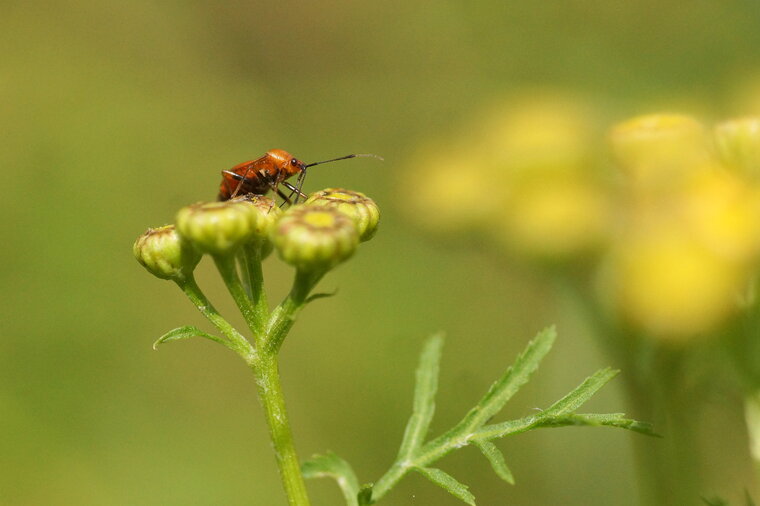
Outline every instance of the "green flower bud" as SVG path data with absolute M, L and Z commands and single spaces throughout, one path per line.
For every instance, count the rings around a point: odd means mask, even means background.
M 178 232 L 201 252 L 219 255 L 229 254 L 243 244 L 255 239 L 258 231 L 266 228 L 259 222 L 265 219 L 263 213 L 257 211 L 251 203 L 237 200 L 231 201 L 195 204 L 182 208 L 178 213 L 176 219 Z
M 138 262 L 154 275 L 162 279 L 172 279 L 176 280 L 184 278 L 187 274 L 191 273 L 200 260 L 201 255 L 182 239 L 176 231 L 173 224 L 154 229 L 148 229 L 145 233 L 138 237 L 133 246 L 133 253 Z
M 273 245 L 271 239 L 271 235 L 277 223 L 282 216 L 283 212 L 281 208 L 277 206 L 275 200 L 267 196 L 252 194 L 248 194 L 231 200 L 231 202 L 240 202 L 244 204 L 251 214 L 252 223 L 254 228 L 252 239 L 261 249 L 261 257 L 262 259 L 269 255 L 273 249 Z
M 735 119 L 721 123 L 715 127 L 715 144 L 722 161 L 727 165 L 754 179 L 760 179 L 760 118 L 756 117 Z
M 359 242 L 359 235 L 354 221 L 332 207 L 309 205 L 293 206 L 283 214 L 273 234 L 273 242 L 281 258 L 287 263 L 301 270 L 307 271 L 328 270 L 350 257 L 356 249 Z
M 375 202 L 362 193 L 339 188 L 329 188 L 312 194 L 306 201 L 305 205 L 315 205 L 331 207 L 350 218 L 355 222 L 359 235 L 360 241 L 366 241 L 372 238 L 376 232 L 380 217 L 379 208 Z

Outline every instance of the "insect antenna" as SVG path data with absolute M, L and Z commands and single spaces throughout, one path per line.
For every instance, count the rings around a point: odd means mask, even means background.
M 296 185 L 297 191 L 295 195 L 294 203 L 297 203 L 302 191 L 302 187 L 305 179 L 306 173 L 305 169 L 316 165 L 353 158 L 362 157 L 372 157 L 384 161 L 383 157 L 373 154 L 352 154 L 336 158 L 307 164 L 303 166 L 297 180 Z M 291 191 L 291 196 L 294 194 Z
M 341 160 L 354 158 L 359 157 L 373 157 L 383 161 L 385 160 L 381 157 L 373 154 L 351 154 L 344 156 L 340 157 L 323 161 L 316 162 L 304 165 L 304 169 L 312 166 Z

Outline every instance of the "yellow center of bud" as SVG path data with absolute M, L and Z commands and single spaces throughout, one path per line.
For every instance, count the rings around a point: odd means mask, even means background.
M 329 228 L 335 226 L 335 216 L 333 213 L 325 212 L 311 212 L 304 215 L 302 219 L 307 224 L 315 227 L 324 228 Z
M 335 193 L 328 194 L 331 199 L 339 199 L 349 201 L 355 199 L 356 197 L 355 195 L 351 195 L 346 193 L 335 192 Z

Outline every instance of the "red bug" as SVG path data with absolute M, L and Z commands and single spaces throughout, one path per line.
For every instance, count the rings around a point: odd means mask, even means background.
M 223 177 L 219 190 L 218 200 L 223 201 L 234 197 L 239 194 L 252 193 L 264 196 L 270 189 L 281 197 L 286 203 L 298 203 L 300 197 L 307 198 L 301 190 L 306 174 L 306 168 L 320 164 L 358 157 L 374 157 L 382 160 L 380 156 L 369 154 L 352 154 L 333 159 L 306 164 L 282 149 L 272 149 L 258 159 L 244 162 L 222 172 Z M 285 181 L 296 174 L 298 174 L 296 185 Z M 290 191 L 289 197 L 280 188 L 280 184 Z M 295 195 L 293 202 L 290 199 Z

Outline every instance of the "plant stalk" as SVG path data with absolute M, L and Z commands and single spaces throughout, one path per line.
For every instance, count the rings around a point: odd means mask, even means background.
M 225 284 L 235 303 L 242 314 L 254 336 L 260 335 L 257 329 L 261 326 L 257 322 L 256 313 L 253 304 L 239 278 L 236 268 L 234 256 L 228 255 L 213 256 L 217 268 L 221 275 Z
M 260 249 L 253 245 L 243 250 L 239 258 L 246 285 L 241 282 L 233 256 L 215 256 L 214 261 L 231 295 L 254 336 L 255 347 L 222 318 L 205 297 L 191 276 L 177 283 L 202 313 L 234 343 L 235 348 L 251 368 L 256 378 L 259 399 L 263 407 L 282 483 L 290 506 L 309 506 L 310 504 L 294 443 L 283 394 L 277 357 L 281 344 L 292 327 L 298 312 L 307 303 L 309 294 L 325 272 L 305 272 L 298 270 L 290 293 L 270 315 L 263 288 Z
M 248 340 L 237 331 L 230 323 L 225 320 L 207 298 L 198 285 L 191 273 L 185 279 L 176 281 L 178 285 L 189 299 L 208 320 L 227 337 L 228 341 L 233 343 L 235 349 L 242 357 L 252 356 L 255 352 Z
M 301 471 L 300 464 L 295 448 L 281 384 L 277 356 L 282 343 L 295 321 L 296 315 L 306 303 L 309 293 L 324 273 L 316 274 L 297 271 L 292 289 L 286 298 L 270 315 L 263 292 L 260 259 L 259 255 L 246 250 L 253 309 L 250 315 L 249 326 L 253 329 L 261 329 L 256 334 L 257 353 L 249 363 L 256 376 L 259 398 L 264 410 L 283 486 L 291 506 L 309 506 L 310 503 Z
M 250 289 L 250 296 L 253 307 L 254 323 L 256 327 L 256 335 L 259 336 L 263 335 L 265 331 L 265 324 L 269 318 L 269 310 L 266 295 L 263 289 L 263 281 L 262 260 L 261 256 L 262 250 L 262 246 L 256 242 L 243 246 L 242 259 L 242 265 L 244 265 L 247 284 Z
M 309 506 L 310 503 L 300 468 L 300 464 L 295 448 L 280 381 L 278 364 L 276 354 L 262 353 L 256 358 L 248 363 L 256 374 L 259 398 L 264 409 L 267 422 L 281 478 L 290 506 Z
M 325 273 L 324 271 L 312 272 L 305 272 L 298 269 L 290 292 L 278 307 L 273 311 L 266 329 L 266 338 L 263 348 L 269 353 L 277 353 L 285 338 L 295 322 L 296 316 L 306 303 L 309 293 Z
M 641 503 L 674 506 L 693 503 L 699 498 L 697 449 L 698 443 L 694 425 L 701 400 L 683 384 L 684 372 L 684 355 L 652 340 L 646 336 L 635 335 L 604 317 L 604 310 L 595 302 L 593 294 L 581 288 L 582 280 L 560 275 L 555 286 L 564 303 L 583 316 L 601 347 L 615 362 L 615 366 L 625 371 L 623 377 L 626 395 L 635 415 L 652 423 L 656 432 L 664 436 L 660 439 L 633 438 L 640 489 Z

